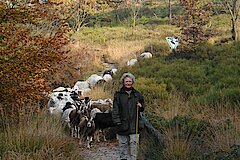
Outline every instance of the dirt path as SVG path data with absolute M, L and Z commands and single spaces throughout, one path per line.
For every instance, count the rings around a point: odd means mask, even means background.
M 94 143 L 94 146 L 92 148 L 88 149 L 85 147 L 81 147 L 81 154 L 84 159 L 85 160 L 118 160 L 118 143 L 116 139 L 112 140 L 107 140 L 107 142 Z

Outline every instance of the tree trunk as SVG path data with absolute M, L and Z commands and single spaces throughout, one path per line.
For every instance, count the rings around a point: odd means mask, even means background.
M 171 4 L 171 0 L 169 0 L 169 24 L 173 23 L 172 22 L 172 11 Z
M 232 34 L 232 38 L 234 41 L 237 40 L 237 34 L 236 29 L 237 31 L 237 26 L 236 22 L 233 18 L 231 19 L 232 23 L 232 28 L 231 32 Z
M 232 27 L 231 32 L 232 36 L 232 40 L 236 41 L 237 39 L 238 41 L 238 28 L 237 24 L 239 12 L 239 0 L 225 0 L 223 4 L 224 5 L 226 6 L 226 10 L 227 8 L 229 12 L 231 17 L 231 23 Z
M 231 20 L 232 24 L 232 28 L 231 32 L 232 34 L 232 38 L 234 41 L 237 40 L 237 27 L 238 29 L 237 24 L 238 12 L 238 8 L 239 6 L 237 4 L 238 0 L 232 0 L 232 9 L 231 7 L 232 13 L 231 11 L 232 15 Z

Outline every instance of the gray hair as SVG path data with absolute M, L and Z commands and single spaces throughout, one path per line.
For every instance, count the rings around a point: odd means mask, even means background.
M 136 81 L 136 80 L 133 74 L 132 74 L 128 72 L 129 73 L 124 73 L 121 78 L 120 81 L 122 83 L 123 83 L 125 78 L 127 77 L 131 78 L 133 83 Z

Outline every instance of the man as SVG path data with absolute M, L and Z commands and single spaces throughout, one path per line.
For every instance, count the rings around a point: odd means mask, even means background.
M 117 126 L 117 134 L 119 143 L 120 159 L 125 160 L 123 159 L 127 160 L 129 156 L 131 160 L 133 160 L 137 158 L 137 153 L 139 141 L 139 113 L 144 111 L 144 99 L 142 95 L 136 90 L 132 86 L 135 81 L 135 77 L 130 73 L 124 73 L 121 78 L 121 81 L 123 85 L 120 90 L 115 93 L 114 98 L 112 114 L 113 121 Z M 127 153 L 129 149 L 130 153 Z M 130 144 L 129 146 L 127 145 Z

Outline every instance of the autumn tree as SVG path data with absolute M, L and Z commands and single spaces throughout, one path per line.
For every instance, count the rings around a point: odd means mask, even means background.
M 58 10 L 61 15 L 62 19 L 66 20 L 70 25 L 74 32 L 75 31 L 79 31 L 80 28 L 87 25 L 88 23 L 89 18 L 98 12 L 102 11 L 107 6 L 107 2 L 106 2 L 103 0 L 61 0 L 63 1 L 60 6 L 59 4 L 57 11 Z
M 126 0 L 125 3 L 126 3 L 126 7 L 130 9 L 131 19 L 132 21 L 131 26 L 134 27 L 136 26 L 136 22 L 140 9 L 143 7 L 145 0 Z
M 80 28 L 81 27 L 85 25 L 87 23 L 85 23 L 88 17 L 95 14 L 97 10 L 96 4 L 97 4 L 96 0 L 79 0 L 75 1 L 71 1 L 70 4 L 72 5 L 69 5 L 74 7 L 67 8 L 72 12 L 71 14 L 73 15 L 70 15 L 69 19 L 73 21 L 74 25 L 73 27 L 75 31 L 78 31 Z
M 49 83 L 45 76 L 45 73 L 50 71 L 63 57 L 63 56 L 67 51 L 63 49 L 63 46 L 68 43 L 68 38 L 65 33 L 68 29 L 68 27 L 63 21 L 59 20 L 59 15 L 53 9 L 56 4 L 52 3 L 41 5 L 39 4 L 29 7 L 22 3 L 19 3 L 16 8 L 10 8 L 4 3 L 0 3 L 1 12 L 3 13 L 0 18 L 0 70 L 0 84 L 1 92 L 0 97 L 1 101 L 0 106 L 0 110 L 6 115 L 17 119 L 26 113 L 26 111 L 36 104 L 43 94 L 45 92 L 49 91 Z M 41 28 L 45 23 L 46 29 Z
M 206 41 L 209 37 L 204 26 L 209 22 L 210 18 L 212 5 L 211 1 L 205 0 L 180 0 L 180 4 L 184 7 L 184 15 L 180 16 L 179 17 L 179 24 L 181 28 L 181 49 L 184 50 L 192 51 L 196 49 L 196 46 L 202 42 Z

